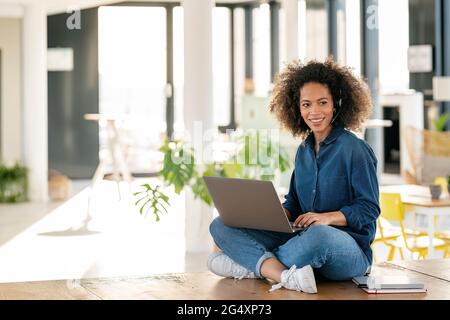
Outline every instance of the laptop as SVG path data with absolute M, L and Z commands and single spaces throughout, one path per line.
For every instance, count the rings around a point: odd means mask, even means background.
M 218 212 L 224 224 L 231 227 L 237 227 L 291 233 L 306 229 L 304 228 L 294 227 L 292 222 L 290 222 L 283 208 L 272 182 L 266 181 L 204 176 L 204 180 Z

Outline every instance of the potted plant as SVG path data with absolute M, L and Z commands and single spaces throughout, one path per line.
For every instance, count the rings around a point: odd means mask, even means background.
M 171 141 L 167 139 L 159 150 L 163 153 L 163 169 L 158 173 L 165 186 L 173 186 L 177 195 L 185 188 L 190 188 L 194 196 L 210 206 L 213 204 L 211 197 L 203 180 L 203 176 L 218 176 L 222 177 L 267 180 L 273 180 L 277 171 L 281 173 L 289 169 L 289 158 L 286 152 L 282 147 L 277 145 L 270 139 L 264 139 L 258 132 L 252 145 L 249 136 L 239 136 L 237 140 L 238 150 L 226 161 L 214 161 L 206 165 L 198 165 L 195 158 L 195 151 L 181 140 Z M 155 216 L 156 221 L 160 221 L 160 215 L 167 212 L 166 206 L 169 205 L 169 198 L 161 190 L 162 186 L 158 185 L 154 187 L 148 184 L 143 184 L 141 191 L 133 193 L 139 198 L 135 204 L 140 206 L 139 212 L 146 215 L 150 210 Z M 260 156 L 260 152 L 265 152 L 265 160 Z M 258 153 L 255 157 L 255 151 Z
M 8 166 L 4 164 L 0 164 L 0 203 L 13 203 L 22 202 L 27 200 L 27 191 L 28 187 L 27 180 L 28 172 L 27 168 L 17 163 L 13 166 Z
M 444 131 L 446 124 L 450 116 L 450 114 L 447 112 L 441 115 L 436 119 L 433 121 L 435 128 L 436 131 L 440 132 Z

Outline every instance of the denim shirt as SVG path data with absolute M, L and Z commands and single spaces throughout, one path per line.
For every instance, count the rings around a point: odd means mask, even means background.
M 380 214 L 378 182 L 376 172 L 377 160 L 370 146 L 363 140 L 341 127 L 334 127 L 327 137 L 320 144 L 320 149 L 317 156 L 314 150 L 314 137 L 312 132 L 299 147 L 295 159 L 295 167 L 291 177 L 289 191 L 282 206 L 290 211 L 293 221 L 301 214 L 311 212 L 317 213 L 335 211 L 341 211 L 345 216 L 347 223 L 346 227 L 335 227 L 346 232 L 353 237 L 372 264 L 372 251 L 370 247 L 376 233 L 376 220 Z

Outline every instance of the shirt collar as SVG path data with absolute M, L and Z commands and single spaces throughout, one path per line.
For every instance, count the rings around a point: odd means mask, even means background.
M 328 135 L 323 141 L 323 143 L 328 145 L 329 144 L 333 142 L 341 135 L 344 130 L 344 128 L 340 126 L 334 126 L 331 131 Z M 310 145 L 313 146 L 314 138 L 314 136 L 312 132 L 308 135 L 308 136 L 305 141 L 305 143 Z

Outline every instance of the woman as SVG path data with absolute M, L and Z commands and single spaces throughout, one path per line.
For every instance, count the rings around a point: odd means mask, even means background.
M 305 230 L 292 234 L 242 228 L 226 227 L 218 217 L 210 224 L 210 232 L 221 253 L 213 253 L 208 260 L 208 268 L 218 275 L 237 278 L 267 278 L 279 283 L 272 290 L 282 287 L 289 289 L 311 293 L 317 293 L 314 271 L 330 280 L 347 280 L 364 274 L 369 271 L 372 261 L 372 252 L 370 246 L 374 238 L 377 218 L 380 212 L 378 200 L 379 195 L 376 171 L 377 161 L 370 146 L 347 130 L 358 130 L 371 112 L 371 101 L 370 94 L 364 82 L 353 75 L 349 69 L 328 59 L 323 63 L 313 61 L 304 65 L 298 62 L 291 63 L 279 76 L 275 84 L 270 109 L 277 117 L 281 124 L 295 136 L 299 136 L 304 139 L 297 151 L 289 191 L 283 204 L 284 209 L 295 225 L 305 227 Z

